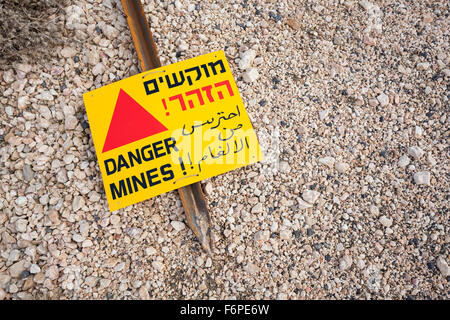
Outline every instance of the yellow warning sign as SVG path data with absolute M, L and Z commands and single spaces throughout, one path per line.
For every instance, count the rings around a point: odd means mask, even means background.
M 191 59 L 141 73 L 84 94 L 83 96 L 100 168 L 109 205 L 111 211 L 148 199 L 152 197 L 261 160 L 263 156 L 250 120 L 244 106 L 223 51 L 218 51 Z

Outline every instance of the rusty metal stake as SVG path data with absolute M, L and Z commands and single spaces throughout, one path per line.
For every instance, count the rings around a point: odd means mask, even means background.
M 140 64 L 141 70 L 145 71 L 156 68 L 161 67 L 161 63 L 159 59 L 156 47 L 140 0 L 121 0 L 137 53 Z M 199 182 L 178 189 L 185 211 L 188 224 L 200 242 L 205 251 L 212 257 L 213 252 L 213 242 L 211 230 L 211 224 L 206 202 Z

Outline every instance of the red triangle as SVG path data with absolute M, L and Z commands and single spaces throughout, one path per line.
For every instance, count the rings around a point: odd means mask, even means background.
M 119 95 L 116 104 L 103 149 L 102 153 L 150 136 L 168 130 L 165 126 L 161 123 L 152 115 L 147 111 L 122 89 L 120 89 Z

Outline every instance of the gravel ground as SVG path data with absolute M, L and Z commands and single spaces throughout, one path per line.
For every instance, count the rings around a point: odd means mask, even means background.
M 259 163 L 203 181 L 215 230 L 215 260 L 208 257 L 201 249 L 192 232 L 184 224 L 184 211 L 176 190 L 112 213 L 108 209 L 81 94 L 138 72 L 137 59 L 119 0 L 76 0 L 66 9 L 65 22 L 70 38 L 45 61 L 29 60 L 0 72 L 0 254 L 0 299 L 237 299 L 449 299 L 450 228 L 448 206 L 448 81 L 450 76 L 449 1 L 290 1 L 286 0 L 268 1 L 144 1 L 163 65 L 220 49 L 224 50 L 267 159 Z

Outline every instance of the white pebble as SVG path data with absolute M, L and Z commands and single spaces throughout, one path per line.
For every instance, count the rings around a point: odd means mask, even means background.
M 426 171 L 421 171 L 423 172 L 418 172 L 414 174 L 414 180 L 416 184 L 421 185 L 421 184 L 430 185 L 430 179 L 431 177 L 430 172 Z
M 335 158 L 327 156 L 328 157 L 320 158 L 318 161 L 319 163 L 327 166 L 331 168 L 333 167 L 335 162 Z
M 16 205 L 21 206 L 25 206 L 27 203 L 27 198 L 23 196 L 18 197 L 15 201 Z
M 316 191 L 312 190 L 305 190 L 302 194 L 302 199 L 309 203 L 314 204 L 319 197 L 320 195 L 320 193 Z
M 383 107 L 389 104 L 389 98 L 386 94 L 382 93 L 378 96 L 377 95 L 377 99 L 382 107 Z
M 251 67 L 254 60 L 256 56 L 256 51 L 252 49 L 249 49 L 240 55 L 239 68 L 242 70 L 246 70 Z
M 418 159 L 422 157 L 425 152 L 420 148 L 416 146 L 412 146 L 414 147 L 409 147 L 407 151 L 408 151 L 408 154 L 416 159 Z
M 382 225 L 386 227 L 388 227 L 392 226 L 393 220 L 394 219 L 390 219 L 385 216 L 381 216 L 379 220 Z
M 171 221 L 171 224 L 174 229 L 178 232 L 184 229 L 185 229 L 185 224 L 183 222 L 177 221 Z
M 36 264 L 31 264 L 30 269 L 30 273 L 32 274 L 36 274 L 40 272 L 41 272 L 41 268 Z
M 406 155 L 404 155 L 400 157 L 398 161 L 398 166 L 403 168 L 407 166 L 408 164 L 409 166 L 410 161 L 409 157 Z
M 259 78 L 259 74 L 256 68 L 252 68 L 248 70 L 248 71 L 244 73 L 243 77 L 244 81 L 250 83 L 258 79 Z
M 344 162 L 341 162 L 336 164 L 335 169 L 340 173 L 345 173 L 350 168 L 349 164 Z

